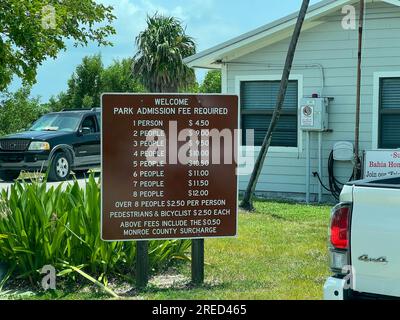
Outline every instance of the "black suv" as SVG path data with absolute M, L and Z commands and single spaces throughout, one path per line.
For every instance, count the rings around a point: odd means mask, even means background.
M 53 181 L 60 181 L 68 179 L 72 169 L 76 175 L 82 175 L 92 168 L 100 165 L 100 109 L 74 109 L 46 114 L 37 120 L 27 131 L 9 135 L 0 138 L 0 180 L 12 181 L 18 177 L 21 171 L 38 171 L 43 172 L 49 169 L 48 180 Z

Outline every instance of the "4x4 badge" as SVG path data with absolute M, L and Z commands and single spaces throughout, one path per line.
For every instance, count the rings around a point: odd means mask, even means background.
M 358 260 L 365 262 L 367 262 L 382 263 L 387 264 L 388 262 L 388 261 L 386 257 L 375 258 L 371 258 L 367 255 L 363 255 L 359 257 Z

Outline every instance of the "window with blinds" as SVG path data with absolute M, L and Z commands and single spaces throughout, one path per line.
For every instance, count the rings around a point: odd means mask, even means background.
M 395 149 L 400 148 L 400 78 L 380 78 L 380 90 L 379 113 L 379 148 L 386 149 Z
M 240 93 L 241 97 L 241 127 L 243 131 L 243 145 L 247 145 L 246 138 L 246 129 L 254 129 L 254 146 L 261 146 L 271 121 L 280 85 L 280 81 L 245 81 L 241 83 Z M 286 147 L 298 147 L 298 120 L 297 116 L 298 106 L 298 80 L 291 80 L 289 82 L 281 115 L 273 135 L 271 146 Z

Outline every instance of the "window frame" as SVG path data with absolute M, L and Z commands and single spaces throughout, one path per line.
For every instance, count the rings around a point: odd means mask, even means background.
M 240 130 L 242 127 L 242 114 L 251 113 L 255 114 L 253 110 L 249 113 L 246 111 L 243 113 L 241 106 L 241 82 L 258 81 L 280 81 L 282 76 L 278 74 L 275 75 L 259 75 L 237 76 L 235 78 L 235 92 L 238 96 L 239 100 L 239 122 Z M 302 143 L 303 139 L 302 132 L 298 122 L 297 134 L 297 147 L 271 146 L 268 150 L 274 153 L 298 153 L 302 148 Z M 297 74 L 293 74 L 289 76 L 289 80 L 297 81 L 298 85 L 298 95 L 297 118 L 297 123 L 298 121 L 298 116 L 301 100 L 303 97 L 303 75 Z M 241 145 L 240 148 L 243 149 L 251 149 L 255 151 L 260 151 L 262 146 L 253 146 Z M 262 113 L 265 114 L 265 112 Z
M 391 72 L 374 72 L 374 80 L 373 91 L 374 89 L 373 98 L 373 113 L 372 122 L 373 120 L 372 127 L 372 150 L 392 150 L 394 149 L 382 148 L 380 147 L 381 141 L 381 115 L 385 112 L 382 112 L 381 107 L 381 80 L 387 78 L 400 78 L 400 71 L 395 71 Z M 390 112 L 390 114 L 400 113 L 400 107 L 398 111 Z
M 79 129 L 80 131 L 83 127 L 83 124 L 86 119 L 92 116 L 95 127 L 96 132 L 90 133 L 90 135 L 97 134 L 101 131 L 100 130 L 99 126 L 97 122 L 97 118 L 95 114 L 87 114 L 83 116 L 80 124 Z

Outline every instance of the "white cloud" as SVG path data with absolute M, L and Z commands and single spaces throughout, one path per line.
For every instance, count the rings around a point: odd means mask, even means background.
M 114 13 L 117 18 L 114 23 L 117 33 L 112 40 L 122 51 L 127 52 L 129 47 L 130 53 L 135 50 L 134 43 L 134 39 L 138 33 L 146 28 L 146 16 L 158 13 L 179 18 L 187 28 L 187 33 L 195 39 L 199 49 L 203 50 L 222 41 L 226 40 L 239 33 L 239 30 L 232 26 L 226 26 L 216 7 L 216 0 L 194 0 L 181 2 L 176 0 L 175 3 L 159 0 L 102 0 L 103 4 L 114 6 Z

